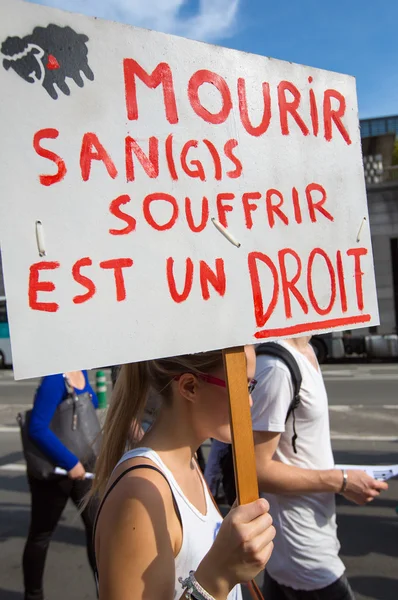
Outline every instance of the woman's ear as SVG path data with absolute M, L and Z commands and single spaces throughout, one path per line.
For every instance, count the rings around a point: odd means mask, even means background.
M 178 381 L 178 390 L 181 396 L 182 396 L 186 399 L 191 402 L 195 402 L 197 397 L 198 389 L 198 381 L 196 376 L 191 373 L 183 373 L 180 377 Z

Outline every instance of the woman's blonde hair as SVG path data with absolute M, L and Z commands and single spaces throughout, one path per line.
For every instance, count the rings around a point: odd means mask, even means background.
M 222 350 L 214 351 L 123 365 L 118 376 L 104 425 L 101 449 L 96 466 L 96 473 L 91 495 L 98 493 L 100 497 L 104 494 L 108 480 L 114 468 L 126 449 L 134 445 L 130 435 L 132 426 L 141 422 L 150 388 L 165 400 L 171 397 L 171 383 L 175 377 L 182 373 L 188 372 L 197 373 L 209 373 L 222 365 Z

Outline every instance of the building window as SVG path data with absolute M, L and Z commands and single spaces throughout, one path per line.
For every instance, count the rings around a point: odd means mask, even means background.
M 398 136 L 398 116 L 393 116 L 391 117 L 369 119 L 360 120 L 361 136 L 362 138 L 373 136 L 382 135 L 388 133 L 396 133 Z
M 372 136 L 381 135 L 386 133 L 386 124 L 385 120 L 373 120 L 375 121 L 371 121 L 370 125 L 371 133 Z
M 363 121 L 362 123 L 361 121 L 361 137 L 369 137 L 370 135 L 370 129 L 369 124 L 367 121 Z
M 398 133 L 398 117 L 395 117 L 387 119 L 387 128 L 388 132 L 393 132 Z

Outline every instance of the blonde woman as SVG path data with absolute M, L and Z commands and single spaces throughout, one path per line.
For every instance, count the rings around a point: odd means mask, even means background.
M 106 420 L 102 450 L 99 458 L 94 488 L 103 498 L 97 522 L 95 541 L 100 600 L 177 600 L 181 598 L 228 600 L 242 599 L 240 584 L 254 578 L 264 567 L 272 551 L 275 532 L 266 499 L 260 499 L 248 505 L 233 508 L 224 521 L 214 506 L 195 458 L 196 449 L 209 437 L 231 442 L 228 399 L 221 350 L 123 366 L 116 385 L 114 397 Z M 154 389 L 163 400 L 155 421 L 136 448 L 125 452 L 131 422 L 140 422 L 149 388 Z M 249 393 L 254 389 L 255 357 L 254 348 L 245 347 Z

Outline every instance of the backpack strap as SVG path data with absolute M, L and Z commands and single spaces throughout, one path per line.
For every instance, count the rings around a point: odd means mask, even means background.
M 297 362 L 291 352 L 290 352 L 283 346 L 274 342 L 266 342 L 256 347 L 256 355 L 267 355 L 275 357 L 281 360 L 285 363 L 289 370 L 293 386 L 293 396 L 285 420 L 285 424 L 292 413 L 293 417 L 293 429 L 292 444 L 294 452 L 297 453 L 296 442 L 297 438 L 295 416 L 295 409 L 299 406 L 300 400 L 300 392 L 302 381 L 302 376 Z

